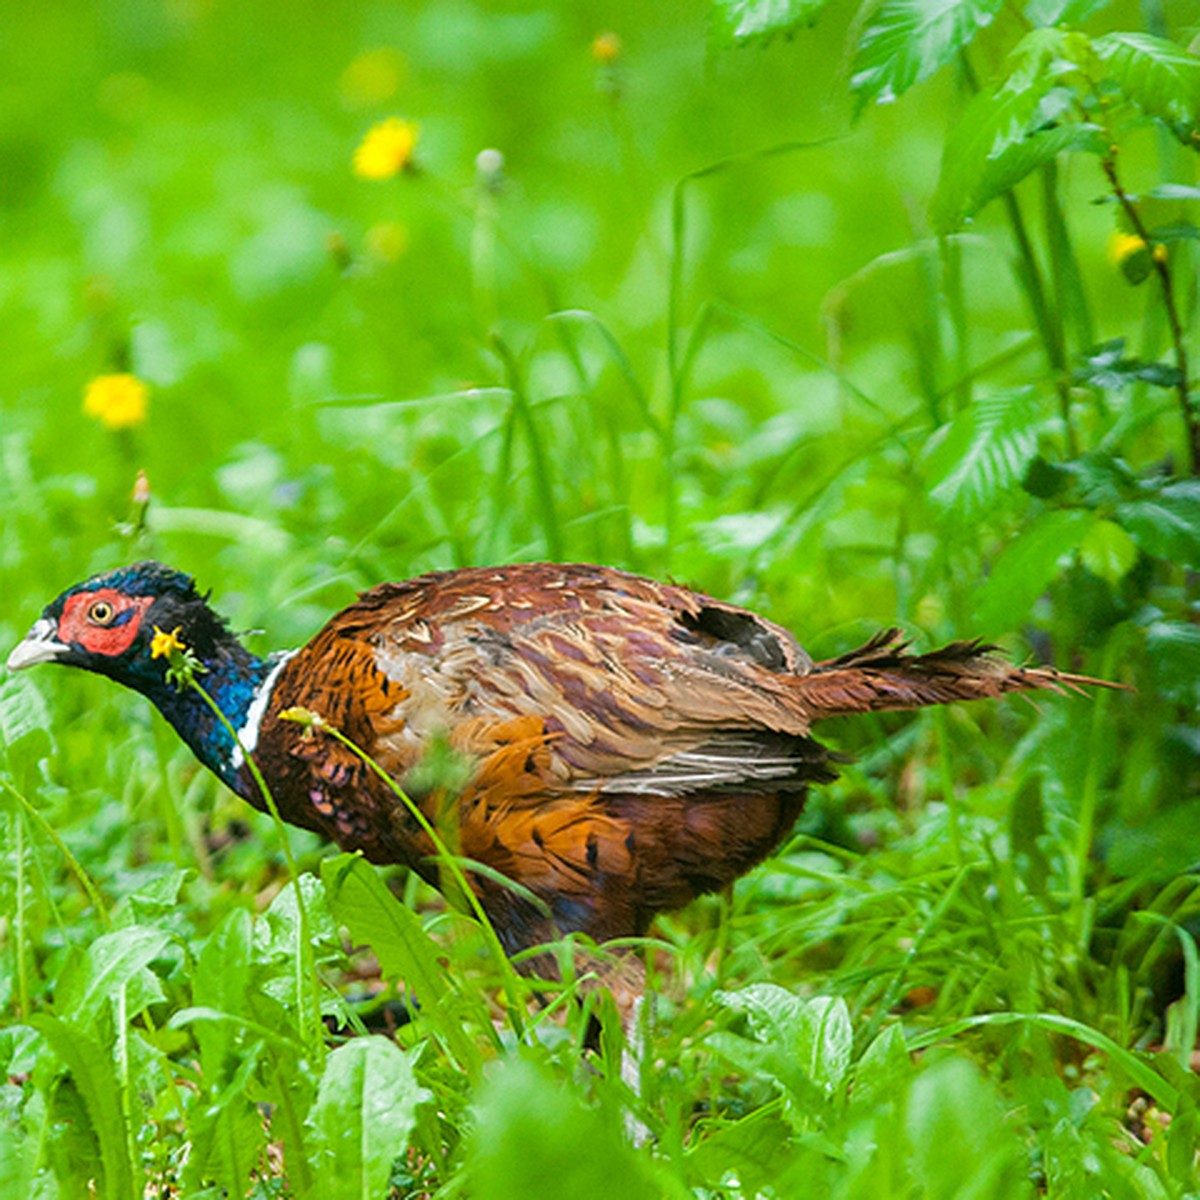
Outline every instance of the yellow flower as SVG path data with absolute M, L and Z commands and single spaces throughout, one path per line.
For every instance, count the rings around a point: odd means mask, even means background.
M 1143 239 L 1135 235 L 1114 230 L 1110 235 L 1108 243 L 1108 256 L 1113 265 L 1120 265 L 1125 259 L 1143 248 L 1146 244 Z
M 605 32 L 596 36 L 591 45 L 591 52 L 594 60 L 604 65 L 609 65 L 613 63 L 619 58 L 622 48 L 621 40 L 615 33 Z
M 375 124 L 367 133 L 354 153 L 353 172 L 361 178 L 371 180 L 385 180 L 404 170 L 412 170 L 414 153 L 420 127 L 414 122 L 396 117 L 391 117 Z
M 343 71 L 340 81 L 341 95 L 346 104 L 353 107 L 365 107 L 384 102 L 396 93 L 404 76 L 406 67 L 403 55 L 395 49 L 382 47 L 359 54 Z
M 155 625 L 153 637 L 151 643 L 151 658 L 166 657 L 170 659 L 174 653 L 183 653 L 187 648 L 185 644 L 178 636 L 182 626 L 177 626 L 169 633 L 165 632 Z
M 94 377 L 85 388 L 83 410 L 87 415 L 99 420 L 105 427 L 114 430 L 141 424 L 146 419 L 148 403 L 148 391 L 146 385 L 132 374 L 111 374 Z

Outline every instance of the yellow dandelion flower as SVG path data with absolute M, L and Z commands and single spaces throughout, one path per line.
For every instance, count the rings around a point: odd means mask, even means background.
M 181 626 L 177 626 L 169 633 L 165 632 L 155 625 L 150 649 L 152 658 L 166 657 L 170 659 L 174 653 L 183 653 L 187 648 L 185 644 L 178 636 L 181 630 Z
M 372 126 L 356 150 L 353 159 L 353 171 L 361 178 L 371 180 L 385 180 L 404 170 L 412 170 L 414 153 L 420 129 L 415 122 L 392 116 Z
M 1131 255 L 1143 248 L 1146 244 L 1143 239 L 1135 235 L 1114 230 L 1110 235 L 1107 250 L 1109 260 L 1115 265 L 1119 265 Z
M 365 236 L 367 250 L 372 258 L 385 263 L 394 263 L 405 253 L 409 244 L 409 233 L 405 226 L 397 222 L 382 222 L 369 228 Z
M 1156 243 L 1153 248 L 1152 254 L 1155 261 L 1161 263 L 1165 263 L 1169 257 L 1167 246 L 1161 243 Z
M 121 373 L 97 376 L 88 383 L 84 393 L 83 410 L 85 414 L 98 420 L 107 428 L 115 430 L 141 424 L 146 420 L 148 403 L 148 390 L 145 384 L 133 375 Z
M 594 60 L 604 65 L 609 65 L 615 62 L 620 56 L 623 44 L 617 34 L 610 32 L 605 32 L 596 36 L 591 45 L 591 53 Z
M 405 75 L 406 67 L 404 56 L 393 48 L 382 47 L 359 54 L 345 69 L 340 77 L 340 90 L 343 101 L 350 107 L 367 107 L 387 101 L 396 93 Z

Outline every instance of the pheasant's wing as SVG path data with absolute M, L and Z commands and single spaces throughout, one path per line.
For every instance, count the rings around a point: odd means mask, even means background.
M 830 776 L 826 754 L 806 736 L 810 719 L 796 707 L 791 687 L 811 661 L 787 631 L 755 615 L 693 592 L 600 567 L 535 564 L 492 569 L 467 569 L 376 588 L 334 619 L 289 665 L 289 677 L 307 681 L 311 705 L 331 717 L 351 692 L 367 749 L 398 779 L 412 778 L 435 747 L 443 745 L 479 764 L 477 781 L 504 790 L 509 800 L 596 792 L 663 795 L 738 788 L 778 791 Z

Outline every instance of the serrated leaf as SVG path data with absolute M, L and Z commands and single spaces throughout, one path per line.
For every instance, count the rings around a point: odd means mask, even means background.
M 1131 570 L 1138 558 L 1138 549 L 1136 543 L 1120 525 L 1108 520 L 1099 520 L 1086 533 L 1080 544 L 1080 555 L 1084 566 L 1094 574 L 1115 585 Z
M 1194 123 L 1200 115 L 1200 59 L 1170 41 L 1142 33 L 1120 32 L 1105 35 L 1093 41 L 1095 52 L 1107 70 L 1107 76 L 1118 85 L 1123 94 L 1146 113 L 1164 120 Z
M 1139 381 L 1162 387 L 1176 387 L 1181 376 L 1177 367 L 1170 364 L 1124 357 L 1125 338 L 1116 338 L 1081 356 L 1082 365 L 1072 373 L 1073 380 L 1078 383 L 1114 390 Z
M 989 25 L 1002 6 L 1003 0 L 886 0 L 862 35 L 853 60 L 851 86 L 858 93 L 862 104 L 875 100 L 885 103 L 893 101 L 912 86 L 926 79 L 968 46 L 979 31 Z
M 776 36 L 789 34 L 802 26 L 810 24 L 831 0 L 713 0 L 711 11 L 711 37 L 716 44 L 737 47 L 760 43 L 765 44 Z
M 386 1195 L 392 1163 L 405 1150 L 416 1121 L 417 1106 L 432 1098 L 432 1094 L 418 1085 L 409 1057 L 388 1038 L 364 1035 L 337 1048 L 327 1057 L 311 1117 L 316 1136 L 315 1151 L 319 1194 L 329 1200 L 369 1200 Z
M 1169 621 L 1155 621 L 1146 629 L 1146 644 L 1158 693 L 1168 699 L 1185 706 L 1194 706 L 1200 698 L 1200 627 L 1188 623 Z
M 1120 523 L 1131 535 L 1140 548 L 1152 556 L 1193 569 L 1200 568 L 1200 481 L 1183 480 L 1168 484 L 1149 496 L 1119 506 L 1116 514 Z
M 963 520 L 972 520 L 995 507 L 1003 493 L 1016 489 L 1037 452 L 1039 434 L 1046 422 L 1031 388 L 982 396 L 950 422 L 927 458 L 927 478 L 930 499 L 936 507 Z
M 131 1195 L 134 1171 L 130 1160 L 120 1089 L 112 1056 L 93 1038 L 83 1033 L 75 1026 L 43 1013 L 33 1016 L 29 1023 L 43 1035 L 51 1049 L 69 1070 L 81 1097 L 87 1116 L 100 1147 L 103 1178 L 99 1194 L 105 1200 L 124 1200 Z
M 1079 510 L 1048 512 L 1015 537 L 996 561 L 978 597 L 976 615 L 980 633 L 986 637 L 1017 626 L 1027 617 L 1034 603 L 1058 572 L 1060 561 L 1075 551 L 1094 518 L 1090 512 Z
M 440 962 L 441 950 L 426 932 L 419 918 L 393 896 L 373 868 L 360 857 L 348 854 L 322 861 L 321 872 L 331 908 L 337 919 L 347 927 L 354 943 L 369 945 L 376 954 L 385 979 L 402 979 L 419 1001 L 421 1012 L 463 1067 L 473 1070 L 479 1065 L 479 1052 L 464 1028 L 463 1003 L 450 987 Z

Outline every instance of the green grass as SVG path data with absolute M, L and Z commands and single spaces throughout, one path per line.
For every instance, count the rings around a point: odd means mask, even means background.
M 653 982 L 639 1095 L 621 1081 L 622 1040 L 604 1001 L 579 980 L 518 1011 L 480 927 L 410 877 L 376 870 L 252 812 L 207 777 L 145 702 L 96 678 L 47 670 L 0 680 L 0 1059 L 0 1196 L 65 1197 L 476 1196 L 1184 1197 L 1196 1194 L 1199 1085 L 1190 1067 L 1200 1021 L 1198 760 L 1200 488 L 1191 470 L 1167 286 L 1194 361 L 1197 293 L 1193 74 L 1161 48 L 1141 58 L 1105 33 L 1146 30 L 1186 46 L 1200 23 L 1194 2 L 1068 6 L 1096 46 L 1053 130 L 1030 82 L 1029 123 L 1001 145 L 980 135 L 1033 8 L 963 0 L 986 12 L 898 103 L 856 110 L 874 85 L 923 50 L 912 34 L 894 63 L 846 56 L 860 33 L 849 4 L 830 3 L 812 29 L 734 49 L 704 4 L 310 6 L 68 1 L 0 19 L 0 329 L 0 636 L 7 651 L 57 591 L 92 571 L 151 555 L 193 572 L 258 651 L 302 643 L 359 588 L 440 567 L 547 557 L 599 561 L 672 578 L 761 610 L 823 657 L 894 621 L 926 647 L 961 636 L 998 639 L 1009 654 L 1131 683 L 1138 690 L 831 722 L 822 734 L 855 761 L 812 799 L 788 844 L 733 891 L 659 920 L 643 950 Z M 416 171 L 377 184 L 353 176 L 352 153 L 372 123 L 395 113 L 421 122 Z M 147 421 L 113 432 L 81 412 L 88 380 L 128 369 L 150 386 Z M 1108 168 L 1163 251 L 1110 261 L 1110 235 L 1131 230 Z M 421 1009 L 388 1040 L 389 1002 L 415 994 Z M 622 38 L 615 64 L 594 60 L 591 41 L 610 28 Z M 589 1008 L 609 1017 L 598 1051 L 583 1052 Z M 504 174 L 477 175 L 477 154 L 501 150 Z M 947 143 L 985 148 L 941 172 Z M 153 492 L 145 512 L 129 498 L 141 468 Z M 631 1115 L 653 1135 L 639 1148 L 624 1136 Z M 1075 152 L 1040 159 L 1050 134 Z

